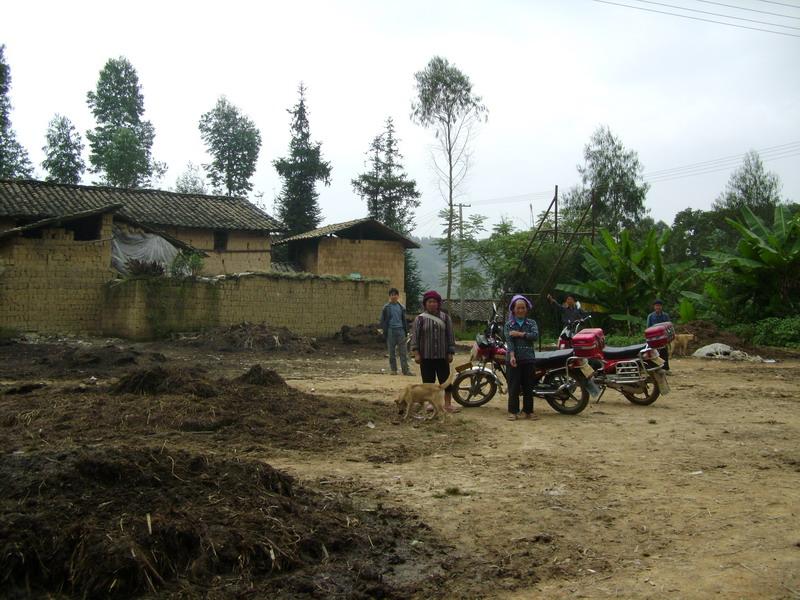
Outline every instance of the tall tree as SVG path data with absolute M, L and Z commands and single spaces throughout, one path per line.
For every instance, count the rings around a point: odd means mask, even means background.
M 33 176 L 33 168 L 26 150 L 17 140 L 10 120 L 11 106 L 9 95 L 11 84 L 11 74 L 9 65 L 6 63 L 4 53 L 6 45 L 0 45 L 0 179 L 26 178 Z
M 775 173 L 766 171 L 758 153 L 753 150 L 745 155 L 742 165 L 731 174 L 725 190 L 715 201 L 712 207 L 716 210 L 723 210 L 727 209 L 739 213 L 745 206 L 761 219 L 771 223 L 775 208 L 781 201 L 781 184 L 779 176 Z
M 318 226 L 322 218 L 315 184 L 319 181 L 326 185 L 330 185 L 331 163 L 322 159 L 320 143 L 311 140 L 308 116 L 305 100 L 305 86 L 301 83 L 298 90 L 299 97 L 297 105 L 287 111 L 291 116 L 291 128 L 292 136 L 287 157 L 276 159 L 273 164 L 283 182 L 280 194 L 276 200 L 276 207 L 279 218 L 283 221 L 286 231 L 290 235 L 314 229 Z
M 643 167 L 640 162 L 637 152 L 627 149 L 619 138 L 613 135 L 608 127 L 599 127 L 593 134 L 584 149 L 584 164 L 577 167 L 582 180 L 580 186 L 569 191 L 565 198 L 567 220 L 575 221 L 584 211 L 587 204 L 594 196 L 594 205 L 592 216 L 597 227 L 607 229 L 615 236 L 625 229 L 633 228 L 647 213 L 644 203 L 649 186 L 642 178 Z
M 486 118 L 487 110 L 480 97 L 473 93 L 471 81 L 465 74 L 443 57 L 435 56 L 429 62 L 425 69 L 415 74 L 417 96 L 412 103 L 412 120 L 421 126 L 433 129 L 438 145 L 433 157 L 434 166 L 439 183 L 439 189 L 447 203 L 445 237 L 445 249 L 447 260 L 446 299 L 451 297 L 453 272 L 455 215 L 454 202 L 467 175 L 470 165 L 470 148 L 474 125 L 479 121 Z
M 187 194 L 197 194 L 204 195 L 208 193 L 208 190 L 202 170 L 190 161 L 185 170 L 176 180 L 175 189 L 176 192 Z
M 354 191 L 366 201 L 369 216 L 404 234 L 410 233 L 414 226 L 414 211 L 420 204 L 420 195 L 414 180 L 409 179 L 401 163 L 402 157 L 398 147 L 399 141 L 396 137 L 393 121 L 390 116 L 386 121 L 385 130 L 373 139 L 368 150 L 368 170 L 351 181 Z
M 404 234 L 408 235 L 414 229 L 414 211 L 420 204 L 420 195 L 414 180 L 409 179 L 401 163 L 402 155 L 399 150 L 399 141 L 396 137 L 393 120 L 390 116 L 386 121 L 384 131 L 373 139 L 368 150 L 368 170 L 352 180 L 354 191 L 366 202 L 369 216 Z M 422 283 L 418 265 L 412 251 L 407 250 L 405 254 L 405 272 L 404 285 L 407 301 L 412 307 L 416 306 L 422 291 Z
M 50 121 L 46 135 L 46 144 L 43 148 L 45 155 L 42 165 L 48 174 L 45 180 L 61 183 L 76 184 L 80 183 L 81 177 L 86 168 L 82 155 L 84 148 L 80 134 L 68 118 L 58 114 Z
M 213 159 L 211 163 L 204 165 L 212 184 L 216 190 L 223 191 L 228 196 L 240 196 L 251 190 L 253 186 L 250 180 L 256 169 L 257 160 L 261 145 L 261 135 L 254 122 L 222 95 L 212 110 L 202 115 L 199 124 L 200 133 L 209 153 Z
M 90 148 L 91 171 L 100 174 L 103 183 L 116 187 L 138 188 L 149 184 L 164 173 L 166 166 L 153 160 L 151 151 L 155 135 L 153 125 L 144 118 L 144 101 L 136 70 L 125 57 L 107 60 L 100 73 L 96 89 L 87 93 L 87 102 L 96 121 L 96 129 L 87 132 Z

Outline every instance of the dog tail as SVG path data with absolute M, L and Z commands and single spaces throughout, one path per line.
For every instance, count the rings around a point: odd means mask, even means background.
M 448 378 L 445 382 L 439 384 L 440 389 L 447 391 L 451 391 L 452 385 L 454 378 L 454 374 L 452 369 Z

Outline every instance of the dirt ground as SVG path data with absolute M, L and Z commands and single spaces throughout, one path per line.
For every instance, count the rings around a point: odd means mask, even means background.
M 0 587 L 11 597 L 201 597 L 592 598 L 800 598 L 800 360 L 786 359 L 770 364 L 673 359 L 672 393 L 648 407 L 633 406 L 612 389 L 577 417 L 562 416 L 537 399 L 538 421 L 505 421 L 504 397 L 448 418 L 445 424 L 429 421 L 398 422 L 392 398 L 412 379 L 387 375 L 383 354 L 358 346 L 322 342 L 313 354 L 253 350 L 221 352 L 178 344 L 136 344 L 99 340 L 0 345 L 0 480 L 5 490 L 0 508 Z

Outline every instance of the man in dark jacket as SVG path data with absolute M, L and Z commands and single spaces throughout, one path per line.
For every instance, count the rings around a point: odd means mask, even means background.
M 559 304 L 552 296 L 548 294 L 547 298 L 550 303 L 556 305 L 559 311 L 561 321 L 564 326 L 575 320 L 579 319 L 587 315 L 587 313 L 577 306 L 575 297 L 570 294 L 567 295 L 563 305 Z
M 408 328 L 405 308 L 399 301 L 399 291 L 393 287 L 389 291 L 389 301 L 383 307 L 380 320 L 380 324 L 388 346 L 390 369 L 393 375 L 397 374 L 396 348 L 399 348 L 401 366 L 403 375 L 411 375 L 408 363 L 406 340 Z
M 663 301 L 659 299 L 656 299 L 653 304 L 654 311 L 647 316 L 647 328 L 651 327 L 657 324 L 671 321 L 670 316 L 663 311 Z M 669 363 L 669 355 L 668 348 L 665 346 L 658 350 L 660 356 L 665 362 L 664 369 L 667 373 L 670 370 Z

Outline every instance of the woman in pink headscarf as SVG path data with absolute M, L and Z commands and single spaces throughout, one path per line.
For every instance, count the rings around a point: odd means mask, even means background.
M 452 322 L 449 315 L 441 310 L 442 298 L 436 291 L 430 290 L 423 295 L 423 312 L 416 318 L 412 327 L 412 338 L 411 349 L 415 362 L 420 365 L 420 370 L 423 383 L 436 383 L 437 377 L 440 384 L 449 381 L 450 365 L 455 353 L 455 343 Z M 449 387 L 445 390 L 445 410 L 449 412 L 459 412 L 461 407 L 453 407 L 451 400 L 451 391 Z

